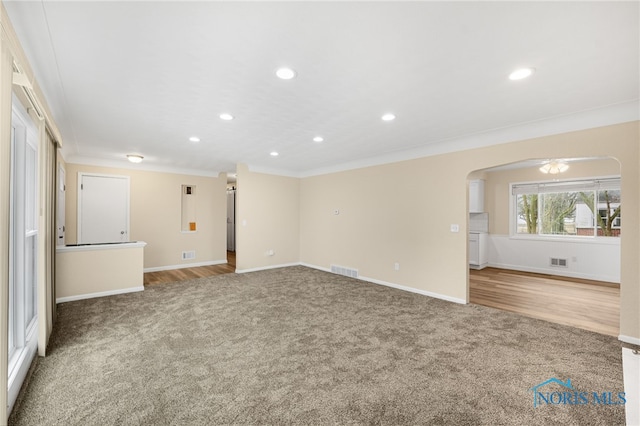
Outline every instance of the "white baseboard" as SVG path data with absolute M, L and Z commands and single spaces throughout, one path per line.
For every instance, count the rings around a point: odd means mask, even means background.
M 138 287 L 132 287 L 123 289 L 92 293 L 65 297 L 61 297 L 56 299 L 56 304 L 64 303 L 67 302 L 87 299 L 101 297 L 130 293 L 135 292 L 139 292 L 144 290 L 144 286 L 140 286 Z
M 626 422 L 627 426 L 640 425 L 640 354 L 628 348 L 622 347 L 623 378 L 626 401 L 625 408 Z
M 183 264 L 175 265 L 171 265 L 156 267 L 146 268 L 142 271 L 145 273 L 150 272 L 154 272 L 187 268 L 199 267 L 204 266 L 210 266 L 222 264 L 226 264 L 228 260 L 217 260 L 195 263 Z
M 540 268 L 517 265 L 498 263 L 494 263 L 490 262 L 487 266 L 502 269 L 550 275 L 562 276 L 572 278 L 601 281 L 610 283 L 619 284 L 615 277 L 602 276 L 590 274 L 584 274 L 563 270 L 560 268 L 556 269 Z
M 384 281 L 362 276 L 360 276 L 355 279 L 389 287 L 430 297 L 447 301 L 460 304 L 467 304 L 467 301 L 449 296 L 414 288 Z M 300 265 L 319 270 L 331 273 L 330 268 L 325 268 L 315 265 L 304 263 L 300 263 Z
M 236 269 L 235 272 L 241 274 L 241 273 L 245 273 L 261 271 L 281 268 L 301 265 L 301 263 L 297 262 L 293 263 L 291 263 L 275 265 L 266 266 L 247 269 Z
M 637 338 L 623 335 L 619 335 L 618 338 L 620 341 L 631 344 L 640 346 L 640 338 Z
M 447 301 L 460 304 L 468 304 L 465 300 L 437 293 L 406 286 L 365 277 L 362 276 L 358 279 L 376 284 L 390 287 L 430 297 Z
M 300 265 L 303 266 L 318 270 L 331 273 L 331 272 L 330 268 L 326 268 L 315 265 L 302 262 L 301 261 Z

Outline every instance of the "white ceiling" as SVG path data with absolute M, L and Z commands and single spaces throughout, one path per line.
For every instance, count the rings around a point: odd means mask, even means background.
M 252 169 L 301 176 L 337 169 L 503 142 L 520 138 L 638 119 L 639 77 L 639 3 L 633 2 L 173 2 L 158 1 L 114 2 L 3 1 L 63 137 L 65 159 L 70 162 L 126 166 L 125 153 L 141 153 L 146 159 L 139 167 L 210 174 L 235 170 L 237 162 L 249 164 Z M 538 71 L 528 80 L 510 81 L 507 77 L 512 70 L 526 65 Z M 298 76 L 289 82 L 278 79 L 273 72 L 282 65 L 292 67 Z M 388 111 L 397 114 L 394 122 L 383 122 L 379 117 Z M 217 117 L 225 111 L 236 116 L 228 123 Z M 316 134 L 324 137 L 322 144 L 311 141 Z M 194 134 L 202 139 L 196 144 L 187 139 Z

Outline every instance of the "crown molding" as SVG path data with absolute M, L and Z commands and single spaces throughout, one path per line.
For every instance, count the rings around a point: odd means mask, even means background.
M 0 0 L 0 32 L 3 38 L 3 42 L 6 42 L 13 58 L 14 66 L 18 68 L 18 73 L 21 79 L 30 83 L 31 87 L 29 90 L 34 98 L 42 114 L 48 129 L 56 143 L 63 146 L 63 139 L 51 112 L 51 110 L 39 85 L 33 71 L 6 11 L 4 5 Z
M 96 158 L 79 156 L 71 154 L 65 162 L 69 164 L 87 165 L 92 166 L 114 168 L 142 171 L 176 174 L 206 177 L 211 177 L 215 178 L 220 177 L 220 172 L 216 171 L 212 171 L 182 168 L 166 166 L 161 166 L 150 164 L 141 163 L 135 164 L 125 161 L 108 160 Z
M 454 138 L 437 141 L 407 150 L 391 151 L 380 155 L 299 173 L 299 177 L 309 177 L 397 162 L 496 145 L 564 133 L 618 124 L 640 120 L 640 99 L 633 100 L 570 114 L 532 121 L 502 128 L 498 128 Z
M 375 156 L 302 172 L 260 166 L 248 164 L 249 172 L 297 178 L 302 178 L 328 174 L 403 161 L 497 145 L 535 138 L 640 120 L 640 99 L 582 111 L 566 115 L 553 117 L 485 131 L 430 143 L 406 150 L 391 151 Z M 108 160 L 65 154 L 64 158 L 69 158 L 66 163 L 159 172 L 210 177 L 218 177 L 221 172 L 213 171 L 188 169 L 142 163 L 134 165 L 127 162 Z

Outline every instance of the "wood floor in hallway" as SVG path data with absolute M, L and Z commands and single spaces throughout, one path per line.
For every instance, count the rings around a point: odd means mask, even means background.
M 156 284 L 181 281 L 190 279 L 199 278 L 223 274 L 234 273 L 236 266 L 236 257 L 235 252 L 227 252 L 227 263 L 223 264 L 170 270 L 144 273 L 144 285 L 152 285 Z

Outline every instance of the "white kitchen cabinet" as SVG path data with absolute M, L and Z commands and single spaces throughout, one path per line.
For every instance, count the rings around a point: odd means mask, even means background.
M 475 269 L 482 269 L 487 266 L 488 260 L 488 234 L 484 233 L 469 233 L 468 251 L 469 255 L 469 267 Z
M 480 179 L 475 180 L 471 180 L 469 183 L 469 213 L 480 213 L 484 212 L 485 181 Z

